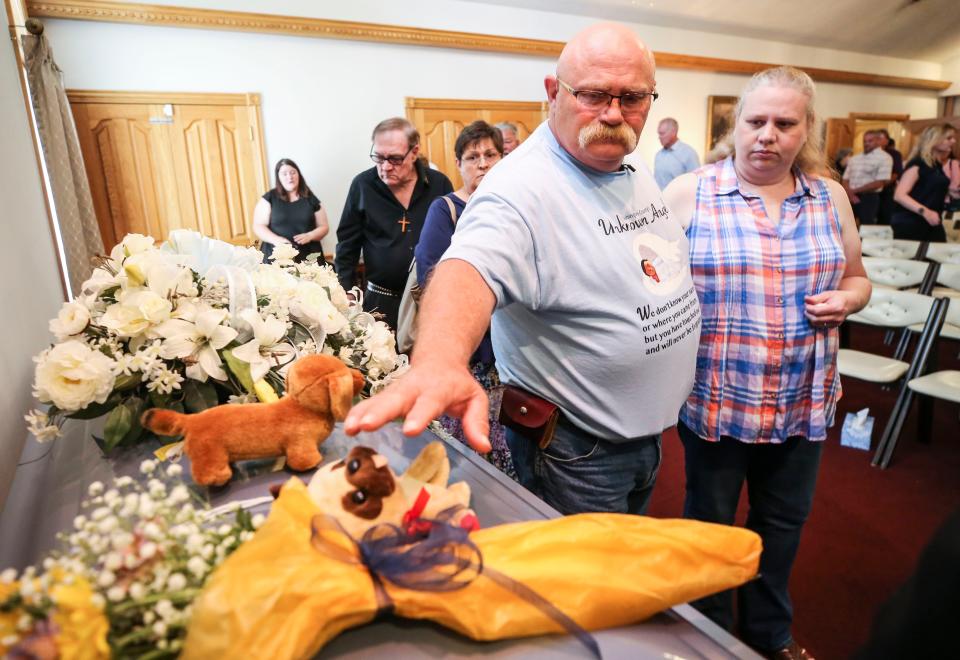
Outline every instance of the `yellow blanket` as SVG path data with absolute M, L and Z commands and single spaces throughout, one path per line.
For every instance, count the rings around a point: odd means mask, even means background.
M 636 623 L 672 606 L 742 584 L 756 575 L 761 549 L 760 537 L 744 529 L 685 520 L 666 520 L 623 514 L 583 514 L 552 520 L 500 525 L 469 534 L 482 553 L 483 564 L 534 590 L 585 629 L 594 630 Z M 371 574 L 362 564 L 344 562 L 320 552 L 311 543 L 311 520 L 320 512 L 299 479 L 291 479 L 284 487 L 264 525 L 215 572 L 194 605 L 183 658 L 241 657 L 310 658 L 341 631 L 373 620 L 378 608 Z M 385 589 L 400 617 L 432 620 L 479 641 L 564 632 L 559 624 L 535 606 L 482 575 L 462 589 L 444 592 L 414 591 L 385 582 Z M 356 557 L 353 543 L 344 535 L 337 544 Z

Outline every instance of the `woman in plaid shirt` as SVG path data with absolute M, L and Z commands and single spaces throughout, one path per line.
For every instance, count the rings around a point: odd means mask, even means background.
M 759 578 L 738 590 L 739 633 L 746 642 L 768 657 L 785 659 L 811 657 L 792 639 L 792 607 L 787 588 L 803 525 L 811 506 L 822 446 L 832 422 L 841 387 L 837 371 L 838 325 L 868 302 L 871 289 L 861 262 L 859 237 L 848 198 L 840 184 L 828 177 L 814 112 L 814 85 L 807 74 L 787 66 L 756 73 L 747 85 L 735 110 L 733 131 L 727 138 L 734 155 L 676 179 L 664 192 L 666 202 L 687 227 L 692 275 L 701 303 L 702 329 L 694 388 L 680 415 L 679 430 L 686 456 L 686 517 L 733 525 L 741 489 L 746 481 L 750 505 L 747 525 L 764 539 Z M 733 593 L 727 592 L 696 602 L 697 607 L 722 626 L 733 630 Z

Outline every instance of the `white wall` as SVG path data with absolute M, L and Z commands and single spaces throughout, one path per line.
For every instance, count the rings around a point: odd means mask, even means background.
M 59 309 L 62 294 L 56 257 L 47 219 L 42 190 L 13 50 L 5 39 L 0 46 L 0 122 L 4 135 L 0 142 L 0 197 L 3 201 L 0 217 L 3 239 L 0 243 L 0 278 L 3 304 L 2 327 L 0 334 L 0 363 L 3 369 L 1 382 L 4 393 L 0 400 L 0 510 L 2 510 L 24 442 L 27 438 L 23 416 L 34 404 L 31 394 L 33 371 L 32 356 L 50 343 L 46 325 Z
M 68 88 L 112 90 L 259 92 L 262 96 L 267 158 L 270 166 L 283 156 L 298 161 L 308 182 L 326 205 L 335 229 L 349 183 L 356 173 L 368 167 L 369 132 L 381 118 L 404 114 L 405 96 L 478 99 L 542 100 L 542 78 L 554 68 L 552 59 L 498 54 L 273 35 L 56 20 L 48 20 L 46 29 Z M 452 0 L 414 0 L 402 3 L 356 0 L 349 3 L 291 0 L 281 5 L 261 0 L 175 0 L 166 4 L 296 15 L 527 37 L 564 41 L 593 19 Z M 666 52 L 803 65 L 925 78 L 940 78 L 941 65 L 669 28 L 635 25 L 652 49 Z M 659 146 L 654 128 L 660 118 L 673 115 L 681 125 L 681 137 L 702 154 L 705 142 L 707 95 L 735 95 L 745 81 L 744 76 L 663 69 L 656 74 L 661 98 L 655 105 L 638 148 L 638 157 L 649 164 Z M 937 109 L 937 93 L 821 83 L 817 110 L 824 116 L 846 116 L 850 111 L 908 113 L 915 118 L 934 117 Z M 324 243 L 329 252 L 336 245 L 334 233 Z
M 952 86 L 940 94 L 944 96 L 960 95 L 960 53 L 955 57 L 943 62 L 941 75 L 944 80 L 952 81 Z

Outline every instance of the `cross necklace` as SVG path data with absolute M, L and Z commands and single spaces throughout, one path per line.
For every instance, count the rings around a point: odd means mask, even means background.
M 412 224 L 407 218 L 406 212 L 404 211 L 400 220 L 398 220 L 398 224 L 400 224 L 402 233 L 406 232 L 407 225 Z

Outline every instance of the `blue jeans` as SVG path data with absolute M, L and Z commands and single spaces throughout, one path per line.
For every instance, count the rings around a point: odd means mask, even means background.
M 576 427 L 561 417 L 550 445 L 544 450 L 507 428 L 507 441 L 520 483 L 564 515 L 587 512 L 609 512 L 642 514 L 646 511 L 661 461 L 661 434 L 640 437 L 617 443 L 594 436 Z
M 734 524 L 738 501 L 745 481 L 748 489 L 749 509 L 746 527 L 760 535 L 763 545 L 758 578 L 737 589 L 740 637 L 747 643 L 763 653 L 780 649 L 791 643 L 792 604 L 788 592 L 789 575 L 799 546 L 802 528 L 811 508 L 823 443 L 792 437 L 782 444 L 749 444 L 725 436 L 718 442 L 706 442 L 681 423 L 677 427 L 685 450 L 686 488 L 685 517 L 713 523 Z M 727 590 L 691 604 L 719 625 L 730 631 L 734 630 L 733 591 Z

